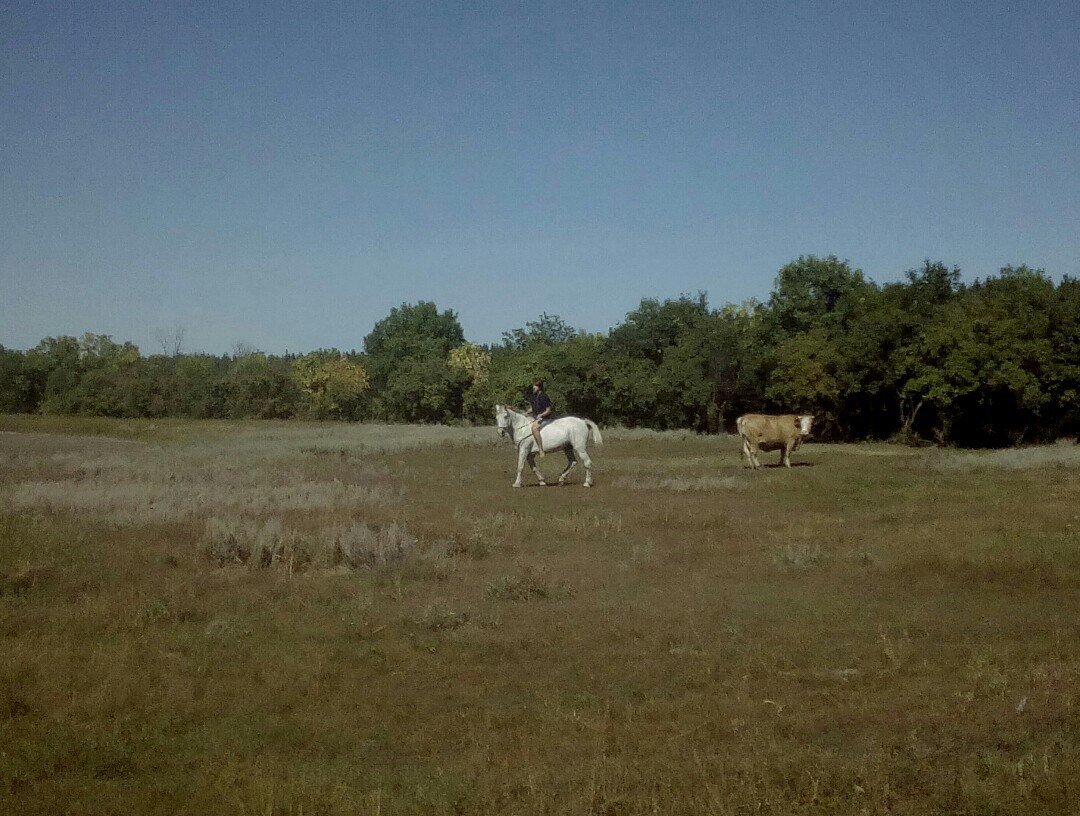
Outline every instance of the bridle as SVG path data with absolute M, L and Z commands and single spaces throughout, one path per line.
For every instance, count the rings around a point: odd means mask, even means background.
M 527 430 L 531 422 L 528 417 L 513 410 L 506 406 L 502 406 L 505 413 L 509 421 L 509 427 L 500 424 L 498 428 L 500 435 L 505 435 L 509 434 L 511 441 L 516 444 L 525 439 L 524 435 L 519 438 L 518 433 L 523 430 Z M 515 417 L 525 421 L 520 423 L 515 422 Z

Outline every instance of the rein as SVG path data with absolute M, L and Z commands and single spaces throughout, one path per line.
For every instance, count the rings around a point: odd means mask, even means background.
M 504 407 L 507 413 L 511 418 L 511 425 L 510 429 L 511 440 L 514 444 L 518 444 L 526 438 L 525 434 L 518 438 L 518 432 L 524 431 L 526 435 L 531 435 L 530 427 L 533 420 L 529 417 L 505 406 Z

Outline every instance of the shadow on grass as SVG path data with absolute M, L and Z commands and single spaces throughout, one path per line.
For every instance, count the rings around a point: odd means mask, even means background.
M 815 467 L 817 463 L 809 462 L 795 462 L 791 464 L 791 468 L 796 468 Z M 763 463 L 761 466 L 762 469 L 779 469 L 785 466 L 781 463 Z

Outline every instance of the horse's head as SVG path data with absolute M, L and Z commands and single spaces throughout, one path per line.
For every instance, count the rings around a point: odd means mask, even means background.
M 511 423 L 508 410 L 504 405 L 499 404 L 495 406 L 495 419 L 498 432 L 500 436 L 505 436 L 511 429 Z

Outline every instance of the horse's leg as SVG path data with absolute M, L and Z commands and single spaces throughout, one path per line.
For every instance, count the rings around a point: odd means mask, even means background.
M 591 459 L 588 454 L 587 449 L 587 443 L 583 441 L 580 446 L 575 446 L 575 452 L 578 458 L 581 462 L 585 470 L 585 479 L 583 486 L 587 488 L 592 486 L 592 480 Z
M 567 465 L 563 472 L 559 476 L 558 482 L 560 485 L 564 484 L 567 477 L 576 464 L 576 460 L 573 447 L 571 445 L 567 445 L 564 450 L 567 458 Z
M 527 454 L 527 461 L 536 477 L 540 486 L 546 486 L 546 483 L 541 472 L 536 464 L 536 458 L 537 454 L 535 450 Z
M 513 485 L 514 488 L 522 488 L 522 474 L 527 456 L 527 448 L 524 444 L 519 447 L 519 453 L 516 480 Z

